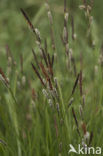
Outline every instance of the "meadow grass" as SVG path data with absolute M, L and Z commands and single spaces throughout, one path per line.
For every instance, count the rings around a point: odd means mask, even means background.
M 99 147 L 103 148 L 103 128 L 102 124 L 103 116 L 103 108 L 102 104 L 103 100 L 103 52 L 101 31 L 93 13 L 95 4 L 92 0 L 87 4 L 85 0 L 71 3 L 68 3 L 64 0 L 64 4 L 52 3 L 47 1 L 41 5 L 40 1 L 34 3 L 34 8 L 36 8 L 35 16 L 32 18 L 31 7 L 26 9 L 25 5 L 17 5 L 19 9 L 19 13 L 13 9 L 9 8 L 14 8 L 13 3 L 4 12 L 2 7 L 7 7 L 2 2 L 0 20 L 2 23 L 1 28 L 0 47 L 1 45 L 0 54 L 1 59 L 0 64 L 0 140 L 0 156 L 65 156 L 69 155 L 73 156 L 77 154 L 68 152 L 70 148 L 68 144 L 72 144 L 77 149 L 78 144 L 82 145 L 86 144 L 93 147 Z

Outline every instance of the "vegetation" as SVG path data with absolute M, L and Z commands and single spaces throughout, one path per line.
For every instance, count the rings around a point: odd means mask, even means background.
M 0 11 L 1 9 L 0 20 L 0 89 L 0 156 L 58 156 L 77 155 L 74 153 L 68 153 L 70 148 L 69 145 L 72 144 L 76 149 L 79 143 L 84 147 L 85 145 L 95 147 L 99 147 L 103 148 L 103 128 L 102 124 L 103 120 L 103 108 L 102 104 L 103 100 L 103 50 L 102 23 L 101 18 L 103 3 L 102 1 L 90 0 L 88 2 L 85 0 L 73 1 L 60 1 L 56 0 L 43 2 L 39 0 L 35 1 L 29 0 L 16 1 L 11 0 L 9 4 L 9 0 L 5 1 L 1 0 Z

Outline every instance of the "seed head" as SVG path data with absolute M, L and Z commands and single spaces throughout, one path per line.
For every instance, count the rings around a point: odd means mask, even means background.
M 48 17 L 50 21 L 51 26 L 53 24 L 53 20 L 52 16 L 51 11 L 48 11 Z
M 45 6 L 47 10 L 50 10 L 50 8 L 47 2 L 46 4 L 45 2 Z
M 22 78 L 22 85 L 24 86 L 26 82 L 26 77 L 24 75 Z
M 49 99 L 49 95 L 46 90 L 47 89 L 43 89 L 42 91 L 44 95 L 47 99 Z
M 36 27 L 35 30 L 36 35 L 37 33 L 38 38 L 42 38 L 40 36 L 40 33 L 38 29 Z
M 50 99 L 48 99 L 48 102 L 51 108 L 53 105 L 53 101 Z
M 67 11 L 64 16 L 66 21 L 67 23 L 68 21 L 69 13 Z

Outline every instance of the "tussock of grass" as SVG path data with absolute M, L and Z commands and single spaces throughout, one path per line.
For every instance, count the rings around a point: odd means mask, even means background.
M 12 17 L 10 17 L 10 22 L 8 19 L 10 15 L 2 12 L 2 16 L 0 16 L 0 21 L 5 22 L 1 27 L 5 32 L 5 23 L 7 23 L 8 32 L 1 33 L 1 51 L 0 55 L 2 59 L 0 65 L 0 144 L 0 155 L 5 156 L 30 156 L 47 156 L 64 156 L 68 155 L 69 148 L 69 144 L 72 144 L 75 148 L 79 144 L 86 144 L 94 147 L 98 146 L 102 147 L 103 143 L 101 139 L 103 135 L 103 128 L 102 124 L 103 114 L 102 102 L 103 98 L 103 89 L 102 85 L 103 81 L 103 74 L 102 70 L 103 66 L 103 49 L 101 46 L 102 40 L 98 38 L 99 30 L 98 24 L 93 16 L 93 13 L 95 2 L 91 1 L 87 4 L 86 1 L 69 3 L 65 0 L 64 0 L 64 4 L 59 4 L 63 7 L 57 6 L 57 12 L 52 12 L 52 4 L 46 1 L 45 5 L 41 6 L 40 5 L 33 18 L 28 14 L 25 7 L 19 10 L 19 14 L 14 10 L 9 11 L 5 10 L 9 13 L 13 11 Z M 58 11 L 60 7 L 64 11 Z M 16 27 L 12 24 L 15 22 Z M 27 25 L 30 29 L 30 32 L 27 27 Z

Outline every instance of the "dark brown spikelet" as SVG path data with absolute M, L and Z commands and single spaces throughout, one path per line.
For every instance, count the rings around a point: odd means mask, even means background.
M 77 131 L 80 137 L 79 127 L 76 115 L 73 107 L 72 109 L 72 113 L 77 127 Z
M 41 61 L 40 65 L 40 69 L 41 67 L 42 72 L 47 80 L 48 82 L 49 78 L 48 74 L 43 64 L 42 63 Z
M 52 83 L 50 77 L 49 80 L 49 86 L 52 91 L 53 89 Z
M 0 73 L 4 80 L 5 85 L 7 86 L 9 83 L 1 67 L 0 68 Z
M 52 60 L 51 65 L 53 69 L 54 59 L 54 55 L 52 55 Z
M 72 90 L 72 95 L 73 95 L 77 86 L 80 74 L 78 74 L 75 82 Z
M 82 96 L 83 95 L 82 88 L 82 71 L 81 69 L 79 79 L 80 91 L 80 95 Z
M 74 57 L 72 57 L 71 60 L 73 66 L 74 72 L 75 77 L 77 74 L 76 64 L 75 61 Z
M 32 30 L 33 31 L 34 31 L 34 27 L 31 22 L 29 18 L 23 9 L 22 8 L 20 9 L 22 13 L 28 24 Z
M 39 64 L 37 58 L 35 51 L 32 49 L 32 54 L 33 52 L 34 59 L 38 68 L 39 68 Z
M 45 87 L 45 85 L 40 75 L 35 66 L 31 63 L 33 69 L 40 80 L 43 86 Z
M 41 62 L 40 65 L 42 72 L 46 78 L 46 79 L 49 83 L 49 86 L 52 91 L 53 88 L 52 83 L 45 68 L 43 64 Z
M 76 125 L 78 128 L 78 122 L 76 116 L 74 109 L 73 107 L 72 109 L 72 113 L 75 120 Z
M 22 13 L 28 24 L 30 28 L 35 35 L 37 40 L 41 43 L 41 39 L 40 38 L 36 32 L 34 27 L 29 18 L 23 9 L 22 8 L 20 9 Z

